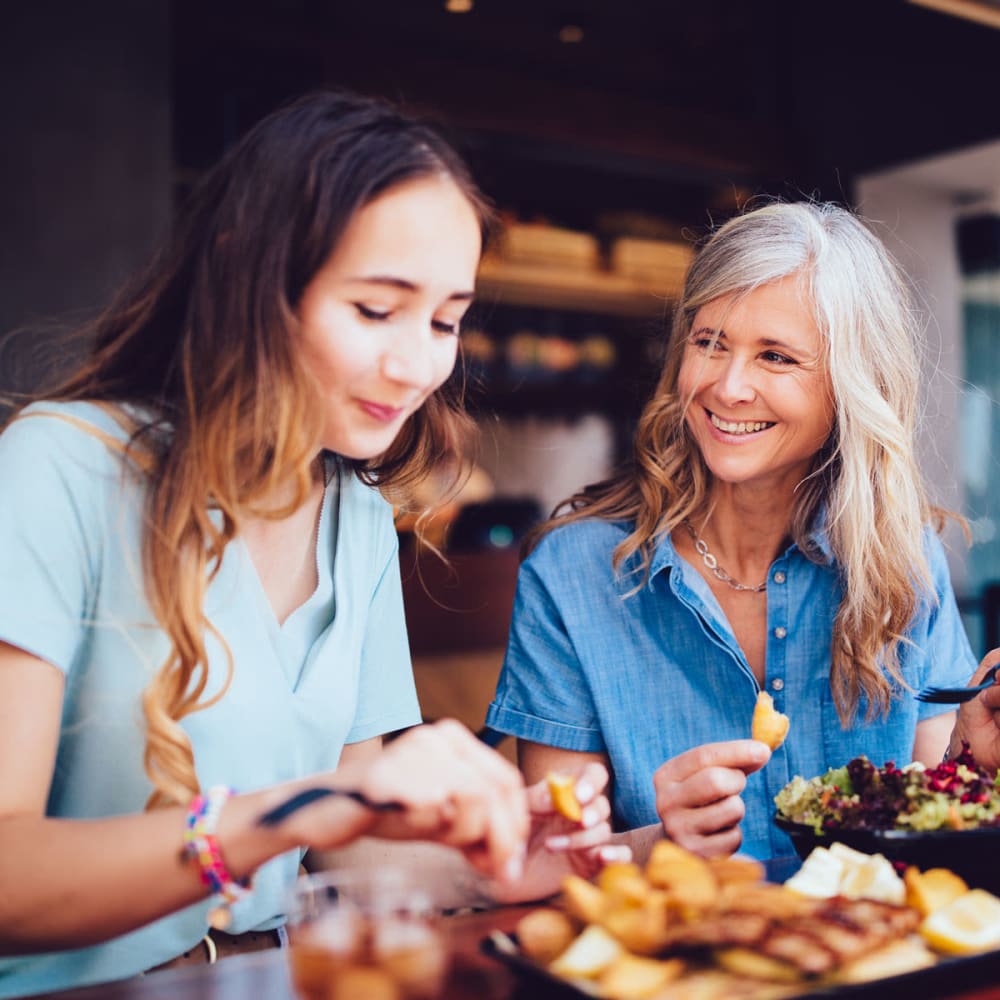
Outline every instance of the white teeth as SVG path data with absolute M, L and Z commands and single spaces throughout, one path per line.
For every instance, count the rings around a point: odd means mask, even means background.
M 760 421 L 748 422 L 735 422 L 725 421 L 717 417 L 714 413 L 710 413 L 711 422 L 719 429 L 727 433 L 736 434 L 754 433 L 765 429 L 773 425 L 772 423 Z

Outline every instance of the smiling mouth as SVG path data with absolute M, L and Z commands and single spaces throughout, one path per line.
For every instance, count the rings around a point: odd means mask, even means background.
M 776 422 L 756 421 L 742 421 L 736 422 L 723 420 L 710 411 L 706 411 L 713 426 L 725 433 L 734 435 L 749 434 L 760 432 L 774 426 Z

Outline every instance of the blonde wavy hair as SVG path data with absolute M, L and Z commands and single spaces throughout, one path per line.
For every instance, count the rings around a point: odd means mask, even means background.
M 823 559 L 812 538 L 821 517 L 844 589 L 832 635 L 830 684 L 843 725 L 855 718 L 862 697 L 867 700 L 867 719 L 886 713 L 896 690 L 905 686 L 900 670 L 899 649 L 920 602 L 935 600 L 923 537 L 929 522 L 940 531 L 948 513 L 930 504 L 914 454 L 914 434 L 918 414 L 920 322 L 905 278 L 885 247 L 854 214 L 833 204 L 773 203 L 731 219 L 712 234 L 693 259 L 674 316 L 661 377 L 638 422 L 631 462 L 620 474 L 575 494 L 528 540 L 528 552 L 545 532 L 566 522 L 594 518 L 634 522 L 634 529 L 612 554 L 616 573 L 630 559 L 645 581 L 656 542 L 684 520 L 707 516 L 712 477 L 686 427 L 685 412 L 689 402 L 678 393 L 678 373 L 694 317 L 701 307 L 723 296 L 745 296 L 760 286 L 796 275 L 821 331 L 835 405 L 834 429 L 796 493 L 788 534 L 811 559 Z
M 146 479 L 147 495 L 142 559 L 147 600 L 170 642 L 170 653 L 144 691 L 143 708 L 147 730 L 143 764 L 154 789 L 147 808 L 187 802 L 200 791 L 193 751 L 181 720 L 219 700 L 228 688 L 234 667 L 229 649 L 205 614 L 205 594 L 242 522 L 250 515 L 281 519 L 306 502 L 324 414 L 314 382 L 301 365 L 294 344 L 297 302 L 358 210 L 390 188 L 424 176 L 450 176 L 475 209 L 485 232 L 490 211 L 457 154 L 433 129 L 407 118 L 382 101 L 341 93 L 317 93 L 269 115 L 252 128 L 203 180 L 178 224 L 169 248 L 84 332 L 93 349 L 88 360 L 63 383 L 35 394 L 34 399 L 101 402 L 130 427 L 126 455 Z M 473 425 L 462 406 L 463 385 L 460 367 L 409 421 L 387 453 L 371 461 L 345 463 L 354 474 L 400 501 L 434 466 L 460 453 Z M 228 660 L 226 681 L 218 695 L 205 699 L 209 673 L 206 633 L 221 640 Z M 280 510 L 265 504 L 277 486 L 292 483 L 295 491 Z

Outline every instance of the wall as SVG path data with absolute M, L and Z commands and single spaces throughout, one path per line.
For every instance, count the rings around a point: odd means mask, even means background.
M 961 319 L 962 284 L 955 241 L 955 222 L 968 204 L 993 200 L 1000 191 L 1000 142 L 993 142 L 862 177 L 855 188 L 860 212 L 875 222 L 879 231 L 914 282 L 917 291 L 930 315 L 926 338 L 925 377 L 927 387 L 926 410 L 920 436 L 920 459 L 937 501 L 956 511 L 964 509 L 959 421 L 964 365 Z M 947 539 L 952 575 L 957 591 L 962 594 L 966 575 L 966 547 L 955 530 Z
M 0 389 L 31 387 L 49 365 L 31 354 L 42 322 L 74 323 L 97 308 L 167 232 L 171 206 L 171 165 L 168 27 L 168 0 L 104 0 L 83 4 L 60 0 L 35 0 L 30 4 L 8 5 L 0 37 L 0 79 L 4 152 L 0 168 L 0 333 L 28 324 L 37 329 L 0 354 Z

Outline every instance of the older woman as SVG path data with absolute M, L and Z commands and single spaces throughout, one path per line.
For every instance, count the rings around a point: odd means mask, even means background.
M 812 776 L 862 753 L 877 761 L 940 761 L 956 725 L 953 708 L 914 701 L 913 691 L 929 684 L 964 685 L 976 666 L 958 612 L 937 533 L 944 516 L 928 500 L 913 453 L 918 394 L 917 323 L 903 278 L 883 245 L 848 211 L 831 205 L 773 204 L 730 220 L 707 241 L 692 264 L 675 317 L 661 380 L 639 423 L 631 467 L 571 498 L 564 512 L 545 524 L 521 570 L 508 652 L 488 725 L 518 736 L 521 766 L 528 779 L 596 759 L 608 764 L 614 778 L 613 809 L 638 854 L 649 839 L 665 835 L 707 856 L 742 850 L 765 859 L 792 855 L 789 841 L 771 822 L 774 796 L 794 774 Z M 776 751 L 748 738 L 755 699 L 763 689 L 792 720 L 788 740 Z M 997 735 L 985 704 L 964 715 L 961 733 L 989 755 Z

